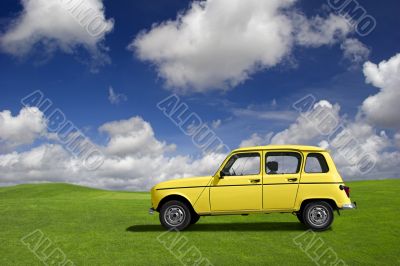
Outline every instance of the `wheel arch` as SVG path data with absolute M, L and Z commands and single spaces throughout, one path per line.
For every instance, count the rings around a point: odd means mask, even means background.
M 305 206 L 309 203 L 311 202 L 322 201 L 326 202 L 331 206 L 333 210 L 335 210 L 339 209 L 337 204 L 335 200 L 328 198 L 309 198 L 311 199 L 306 199 L 302 201 L 300 208 L 300 211 L 304 210 Z
M 160 211 L 162 205 L 169 201 L 174 200 L 180 201 L 186 204 L 192 213 L 196 213 L 193 207 L 191 202 L 185 197 L 181 195 L 177 194 L 172 194 L 165 196 L 159 203 L 156 209 L 156 211 Z

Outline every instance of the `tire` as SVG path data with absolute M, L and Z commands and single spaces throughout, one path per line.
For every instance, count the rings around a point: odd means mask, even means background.
M 192 219 L 192 215 L 188 206 L 184 203 L 176 200 L 172 200 L 167 202 L 161 207 L 159 215 L 160 222 L 164 228 L 170 230 L 175 229 L 180 231 L 185 229 L 189 226 Z
M 300 211 L 296 213 L 296 217 L 297 217 L 300 223 L 304 224 L 303 213 L 304 212 Z
M 196 213 L 192 213 L 192 215 L 190 223 L 192 225 L 198 222 L 200 218 L 200 216 Z
M 332 206 L 326 202 L 322 201 L 318 201 L 316 202 L 312 202 L 307 204 L 302 212 L 304 224 L 314 231 L 323 231 L 329 228 L 332 223 L 334 218 Z

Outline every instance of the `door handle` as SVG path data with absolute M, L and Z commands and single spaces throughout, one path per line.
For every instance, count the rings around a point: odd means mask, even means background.
M 295 182 L 299 179 L 295 178 L 288 178 L 287 181 L 291 182 Z
M 248 180 L 252 183 L 258 183 L 262 180 L 258 179 L 250 179 Z

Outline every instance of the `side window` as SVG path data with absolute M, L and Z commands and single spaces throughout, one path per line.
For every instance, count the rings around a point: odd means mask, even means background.
M 298 173 L 300 169 L 300 167 L 301 157 L 299 153 L 293 152 L 268 152 L 266 155 L 266 170 L 267 174 L 271 175 L 276 174 L 291 174 Z
M 327 173 L 329 170 L 327 163 L 323 155 L 319 153 L 309 153 L 306 160 L 305 171 L 307 173 Z
M 224 167 L 222 171 L 228 176 L 235 176 L 252 175 L 256 175 L 260 173 L 260 157 L 259 153 L 240 153 L 232 156 L 229 160 Z

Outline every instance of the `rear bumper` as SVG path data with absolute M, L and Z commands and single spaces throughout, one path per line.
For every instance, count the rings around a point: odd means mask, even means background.
M 354 203 L 344 204 L 343 205 L 341 209 L 343 210 L 347 210 L 356 209 L 357 207 L 357 205 L 355 201 Z

